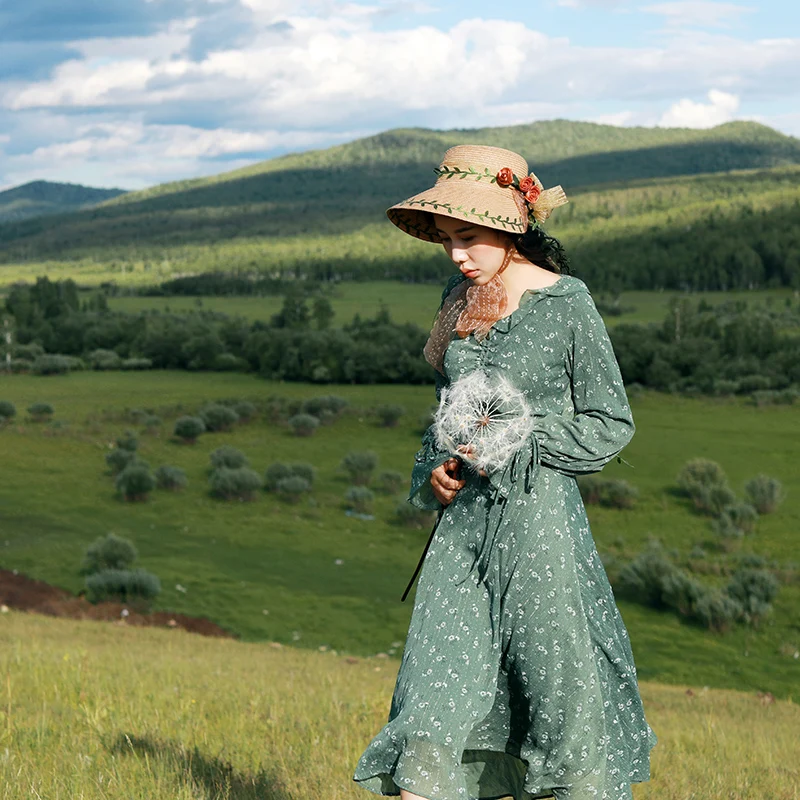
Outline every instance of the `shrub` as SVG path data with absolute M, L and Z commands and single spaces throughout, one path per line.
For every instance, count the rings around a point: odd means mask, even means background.
M 405 478 L 402 473 L 395 471 L 382 471 L 378 476 L 380 489 L 388 494 L 394 494 L 398 492 L 405 482 Z
M 289 465 L 290 474 L 301 478 L 305 480 L 309 483 L 309 486 L 313 486 L 316 476 L 316 469 L 312 464 L 304 462 L 298 462 Z
M 716 534 L 720 537 L 723 548 L 727 551 L 731 549 L 735 543 L 742 539 L 744 533 L 742 529 L 738 527 L 730 515 L 724 512 L 716 519 L 712 521 L 712 528 Z
M 301 436 L 311 436 L 316 430 L 321 422 L 318 417 L 305 413 L 298 413 L 288 419 L 288 423 L 296 435 Z
M 287 501 L 293 503 L 299 502 L 303 495 L 311 491 L 311 483 L 304 478 L 297 475 L 291 475 L 278 480 L 276 487 L 276 492 L 278 496 Z
M 238 420 L 238 416 L 233 409 L 220 404 L 211 404 L 201 410 L 199 416 L 202 420 L 207 431 L 213 432 L 228 431 Z
M 116 448 L 105 455 L 105 461 L 112 475 L 116 475 L 120 473 L 136 460 L 136 453 L 132 451 L 122 448 Z
M 106 536 L 97 538 L 86 550 L 81 567 L 81 574 L 88 575 L 107 570 L 124 570 L 129 568 L 137 558 L 137 551 L 133 543 L 128 540 L 118 536 L 110 532 Z
M 121 367 L 122 360 L 118 354 L 113 350 L 101 349 L 97 349 L 88 354 L 88 361 L 93 370 L 115 370 Z
M 758 513 L 765 514 L 773 512 L 783 500 L 783 490 L 781 482 L 777 479 L 760 473 L 745 484 L 745 492 Z
M 720 485 L 709 487 L 698 487 L 693 496 L 694 505 L 700 511 L 715 516 L 720 516 L 725 508 L 735 504 L 736 497 L 733 491 L 726 485 Z
M 357 485 L 365 485 L 369 483 L 373 472 L 377 466 L 378 462 L 378 455 L 372 451 L 350 451 L 343 459 L 340 466 L 348 473 L 353 483 Z
M 198 417 L 188 416 L 182 416 L 176 420 L 174 431 L 175 436 L 190 444 L 194 444 L 199 436 L 205 432 L 206 428 L 202 419 Z
M 699 488 L 709 489 L 713 487 L 727 485 L 727 478 L 721 466 L 716 462 L 702 458 L 696 458 L 685 463 L 678 475 L 676 480 L 679 488 L 692 498 Z
M 600 501 L 603 506 L 624 509 L 632 508 L 635 504 L 638 494 L 638 490 L 625 480 L 619 479 L 610 479 L 604 481 L 601 489 L 601 494 Z
M 361 514 L 370 514 L 374 500 L 374 495 L 372 491 L 365 486 L 357 485 L 349 488 L 345 495 L 345 500 L 349 507 L 354 511 Z
M 241 421 L 246 422 L 251 420 L 256 416 L 257 410 L 255 405 L 248 401 L 238 401 L 231 406 Z
M 45 351 L 41 345 L 36 343 L 31 343 L 29 344 L 17 344 L 12 347 L 12 355 L 14 358 L 32 361 L 39 356 L 44 355 Z
M 216 449 L 210 455 L 210 459 L 213 470 L 222 467 L 227 467 L 231 469 L 236 469 L 249 466 L 248 458 L 239 450 L 230 446 L 226 445 Z
M 262 480 L 259 474 L 247 467 L 232 468 L 221 467 L 212 472 L 209 481 L 212 495 L 228 500 L 234 499 L 249 500 L 253 499 L 254 495 L 262 486 Z
M 43 375 L 48 375 L 67 374 L 70 370 L 73 362 L 67 357 L 60 355 L 50 355 L 46 354 L 37 357 L 32 364 L 31 369 L 34 374 Z
M 755 507 L 748 503 L 741 502 L 728 506 L 723 510 L 722 514 L 727 515 L 736 526 L 745 534 L 752 533 L 758 519 L 758 513 Z
M 54 413 L 54 408 L 51 404 L 44 402 L 36 402 L 27 408 L 28 413 L 34 421 L 38 422 L 50 420 Z M 0 416 L 2 416 L 1 411 Z
M 177 491 L 186 488 L 188 481 L 185 471 L 182 469 L 174 466 L 162 465 L 155 472 L 155 477 L 157 488 Z
M 292 470 L 286 465 L 279 462 L 275 462 L 269 466 L 265 472 L 264 481 L 264 485 L 267 490 L 272 491 L 276 490 L 279 481 L 292 476 Z
M 405 499 L 400 499 L 395 508 L 395 517 L 400 524 L 418 529 L 428 527 L 430 527 L 433 516 L 433 512 L 420 509 L 414 506 Z
M 16 406 L 10 401 L 0 401 L 0 422 L 9 420 L 16 416 Z
M 402 405 L 396 404 L 383 404 L 375 407 L 375 413 L 384 427 L 395 427 L 400 419 L 405 413 L 405 409 Z
M 618 580 L 620 589 L 642 604 L 657 608 L 663 608 L 666 604 L 664 597 L 664 583 L 678 571 L 663 551 L 663 547 L 658 542 L 651 542 L 644 551 L 637 555 L 634 559 L 621 569 Z
M 149 358 L 139 357 L 134 358 L 123 359 L 120 365 L 122 370 L 144 370 L 151 369 L 153 365 L 153 361 Z
M 742 613 L 742 607 L 736 600 L 720 591 L 716 590 L 709 590 L 698 599 L 695 605 L 695 616 L 703 626 L 710 630 L 723 632 L 732 626 Z
M 713 383 L 713 393 L 718 396 L 729 396 L 738 393 L 740 387 L 738 381 L 722 379 L 716 379 Z
M 744 619 L 751 624 L 756 623 L 770 612 L 772 608 L 771 604 L 779 590 L 779 583 L 777 579 L 769 570 L 745 567 L 737 570 L 724 591 L 742 606 Z
M 583 501 L 585 505 L 598 504 L 601 499 L 603 479 L 596 475 L 587 475 L 585 476 L 579 476 L 577 480 L 578 487 Z
M 159 579 L 153 574 L 145 570 L 140 569 L 132 570 L 109 569 L 87 576 L 85 583 L 88 599 L 94 603 L 110 600 L 117 600 L 122 603 L 145 605 L 160 593 L 161 587 Z
M 300 408 L 302 412 L 315 416 L 319 418 L 323 411 L 329 412 L 328 417 L 330 419 L 337 417 L 349 404 L 347 400 L 337 395 L 322 395 L 324 396 L 311 397 L 304 400 Z
M 149 414 L 144 418 L 143 423 L 146 429 L 146 433 L 154 433 L 156 429 L 162 425 L 162 419 L 156 415 Z
M 116 439 L 116 444 L 118 448 L 132 452 L 136 452 L 138 448 L 138 439 L 133 431 L 127 430 L 124 434 Z
M 116 488 L 126 501 L 144 501 L 155 486 L 155 478 L 147 465 L 139 461 L 135 461 L 122 470 L 116 478 Z
M 676 569 L 665 576 L 662 582 L 662 598 L 665 604 L 675 609 L 684 616 L 691 616 L 694 612 L 695 605 L 706 590 L 703 585 L 683 571 Z

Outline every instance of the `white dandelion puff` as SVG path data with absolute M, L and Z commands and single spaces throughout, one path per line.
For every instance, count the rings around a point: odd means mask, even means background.
M 476 470 L 494 471 L 503 467 L 519 449 L 525 445 L 533 431 L 534 418 L 523 393 L 503 375 L 490 376 L 482 370 L 475 370 L 461 377 L 441 391 L 439 406 L 434 416 L 434 432 L 438 447 L 461 458 Z

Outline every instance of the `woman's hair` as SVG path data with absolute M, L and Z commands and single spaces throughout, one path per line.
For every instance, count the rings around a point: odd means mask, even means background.
M 517 251 L 526 259 L 539 267 L 561 274 L 569 274 L 571 270 L 570 262 L 559 240 L 548 234 L 542 229 L 538 227 L 528 229 L 524 234 L 512 235 L 511 239 Z

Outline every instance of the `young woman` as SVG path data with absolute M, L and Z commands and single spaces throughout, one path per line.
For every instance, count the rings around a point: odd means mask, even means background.
M 362 754 L 352 779 L 377 795 L 400 795 L 403 800 L 467 800 L 510 796 L 518 800 L 631 800 L 631 783 L 650 780 L 650 751 L 658 742 L 644 715 L 629 639 L 591 533 L 575 477 L 598 471 L 627 445 L 635 428 L 610 339 L 584 282 L 565 273 L 567 262 L 559 243 L 539 226 L 566 199 L 560 186 L 546 191 L 520 155 L 497 147 L 457 146 L 446 152 L 433 187 L 389 209 L 389 219 L 407 233 L 442 245 L 460 272 L 449 281 L 424 355 L 436 370 L 437 391 L 474 370 L 503 375 L 522 391 L 535 417 L 534 431 L 513 461 L 489 474 L 469 468 L 450 452 L 438 451 L 432 426 L 424 435 L 412 475 L 410 503 L 441 512 L 421 570 L 409 631 L 387 722 Z

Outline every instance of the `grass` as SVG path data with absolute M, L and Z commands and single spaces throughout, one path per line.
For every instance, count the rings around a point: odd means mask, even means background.
M 75 591 L 81 588 L 78 566 L 87 544 L 110 530 L 135 541 L 141 566 L 158 574 L 164 587 L 158 606 L 178 612 L 207 616 L 249 640 L 276 640 L 312 649 L 325 646 L 359 655 L 395 651 L 407 632 L 411 604 L 398 601 L 427 539 L 427 530 L 406 529 L 391 522 L 397 498 L 378 494 L 373 522 L 346 516 L 341 500 L 350 482 L 336 470 L 347 450 L 369 448 L 379 453 L 380 467 L 409 474 L 419 439 L 419 419 L 434 399 L 431 387 L 391 386 L 311 386 L 265 382 L 249 375 L 183 372 L 87 373 L 55 378 L 3 377 L 2 398 L 14 401 L 22 418 L 25 406 L 40 399 L 54 404 L 62 429 L 20 421 L 0 430 L 1 446 L 9 464 L 0 487 L 0 564 Z M 672 493 L 674 478 L 684 461 L 702 455 L 721 462 L 739 493 L 745 480 L 761 471 L 779 477 L 788 488 L 797 483 L 797 464 L 787 432 L 798 427 L 799 407 L 759 409 L 736 402 L 682 399 L 648 393 L 633 402 L 638 432 L 624 456 L 634 467 L 613 463 L 605 473 L 631 481 L 642 493 L 636 510 L 589 509 L 598 549 L 624 559 L 634 556 L 651 535 L 660 537 L 680 560 L 699 542 L 715 557 L 709 524 Z M 742 628 L 720 638 L 672 616 L 620 601 L 642 676 L 664 682 L 695 682 L 719 687 L 768 690 L 784 698 L 796 690 L 799 641 L 795 610 L 800 599 L 800 585 L 782 585 L 773 616 L 759 631 Z M 332 392 L 345 396 L 356 411 L 305 440 L 260 419 L 229 433 L 204 435 L 193 448 L 169 442 L 172 419 L 208 399 L 236 396 L 260 401 L 269 395 L 296 397 Z M 118 415 L 125 407 L 161 409 L 166 431 L 159 438 L 140 434 L 141 454 L 154 468 L 165 462 L 185 469 L 191 483 L 184 494 L 156 492 L 147 503 L 124 504 L 114 496 L 113 480 L 105 474 L 104 456 L 115 437 L 130 426 L 121 421 L 104 421 L 104 408 Z M 313 502 L 292 506 L 264 494 L 252 503 L 226 503 L 207 496 L 208 454 L 223 443 L 241 448 L 260 473 L 273 461 L 312 461 L 320 470 Z M 791 492 L 778 512 L 761 520 L 756 534 L 741 545 L 784 564 L 797 556 L 793 534 L 800 522 L 800 497 Z M 383 402 L 399 402 L 408 410 L 397 429 L 378 428 L 367 411 Z
M 324 653 L 204 638 L 178 631 L 130 628 L 123 625 L 55 620 L 12 612 L 0 615 L 0 799 L 25 800 L 32 798 L 98 800 L 308 800 L 323 797 L 339 800 L 372 797 L 351 780 L 359 756 L 386 721 L 398 663 L 397 659 L 348 659 L 331 650 Z M 701 688 L 694 680 L 692 696 L 684 687 L 641 681 L 640 688 L 647 718 L 660 740 L 651 753 L 651 780 L 632 787 L 635 799 L 797 800 L 800 777 L 796 756 L 796 732 L 800 724 L 798 704 L 782 701 L 764 705 L 751 693 Z

